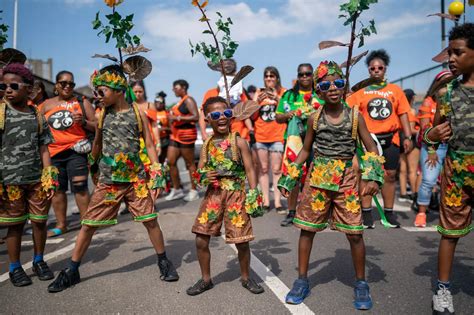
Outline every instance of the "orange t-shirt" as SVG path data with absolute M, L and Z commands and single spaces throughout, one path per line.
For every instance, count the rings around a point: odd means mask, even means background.
M 62 103 L 57 105 L 44 114 L 48 123 L 50 130 L 55 141 L 48 146 L 51 157 L 72 147 L 79 141 L 84 139 L 87 137 L 86 132 L 80 123 L 74 123 L 72 116 L 73 112 L 81 112 L 81 108 L 77 99 L 70 101 L 65 101 Z M 44 105 L 44 103 L 39 106 L 40 111 Z
M 409 112 L 411 108 L 404 93 L 398 85 L 388 83 L 384 88 L 376 90 L 371 90 L 370 87 L 358 91 L 347 98 L 347 103 L 351 106 L 358 105 L 361 113 L 365 121 L 370 132 L 376 134 L 381 134 L 393 132 L 397 132 L 401 126 L 399 116 Z
M 437 104 L 436 103 L 432 98 L 433 97 L 426 97 L 419 109 L 418 114 L 418 119 L 427 118 L 429 118 L 431 126 L 433 124 L 434 118 L 436 111 Z
M 249 134 L 249 130 L 246 126 L 244 121 L 240 121 L 233 119 L 231 123 L 231 132 L 238 132 L 241 138 L 248 140 L 250 139 Z M 217 88 L 213 88 L 206 91 L 206 92 L 204 96 L 201 108 L 203 111 L 203 106 L 207 99 L 218 96 L 219 94 L 219 89 Z M 248 100 L 247 96 L 243 92 L 241 95 L 241 101 L 244 102 Z
M 287 125 L 278 123 L 275 119 L 275 115 L 276 109 L 278 105 L 278 101 L 268 100 L 270 99 L 264 99 L 259 105 L 261 106 L 258 112 L 258 116 L 254 123 L 255 133 L 255 137 L 257 142 L 265 143 L 282 142 L 284 141 L 284 135 Z M 280 98 L 287 89 L 281 88 L 280 92 L 278 95 Z M 259 89 L 256 94 L 254 99 L 258 99 L 258 95 L 261 93 Z
M 197 138 L 197 130 L 194 122 L 182 121 L 178 121 L 176 120 L 171 123 L 171 134 L 170 139 L 179 143 L 186 144 L 194 144 Z M 184 117 L 192 115 L 191 113 L 187 114 L 183 114 L 180 110 L 181 105 L 183 105 L 185 100 L 190 96 L 186 95 L 175 105 L 171 108 L 170 112 L 175 116 L 180 116 Z

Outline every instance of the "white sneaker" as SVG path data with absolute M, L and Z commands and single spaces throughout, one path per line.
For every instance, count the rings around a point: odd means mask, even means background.
M 433 295 L 432 303 L 433 311 L 434 314 L 454 314 L 454 312 L 453 299 L 451 294 L 450 291 L 443 286 L 442 286 L 437 290 L 437 294 Z
M 176 189 L 172 188 L 168 196 L 165 197 L 165 200 L 170 201 L 180 199 L 184 197 L 184 193 L 182 189 Z
M 184 200 L 188 202 L 194 201 L 198 199 L 199 199 L 198 191 L 196 190 L 190 190 L 188 194 L 184 197 Z

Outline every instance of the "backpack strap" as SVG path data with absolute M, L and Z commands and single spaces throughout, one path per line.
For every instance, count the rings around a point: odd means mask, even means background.
M 4 100 L 2 99 L 0 102 L 0 130 L 3 131 L 5 127 L 6 111 L 6 104 Z
M 204 164 L 208 163 L 207 162 L 207 155 L 209 144 L 212 140 L 214 137 L 214 135 L 212 135 L 206 139 L 203 144 L 201 148 L 200 157 Z
M 99 115 L 98 124 L 98 129 L 101 130 L 103 129 L 103 126 L 105 118 L 106 113 L 106 109 L 104 106 L 101 111 Z
M 359 106 L 354 106 L 352 109 L 352 138 L 353 140 L 357 140 L 358 136 L 358 130 L 359 112 Z
M 235 133 L 231 133 L 230 138 L 231 148 L 232 156 L 232 160 L 236 163 L 239 159 L 237 143 L 237 136 L 240 134 L 237 132 L 233 132 Z
M 143 132 L 143 125 L 140 113 L 140 111 L 137 104 L 135 102 L 131 104 L 134 111 L 135 115 L 137 119 L 138 126 L 139 132 L 142 136 Z
M 38 135 L 42 135 L 44 130 L 43 129 L 44 120 L 42 115 L 41 114 L 37 109 L 35 106 L 27 106 L 30 107 L 35 115 L 38 125 Z M 3 99 L 0 103 L 0 130 L 4 132 L 6 117 L 6 103 Z

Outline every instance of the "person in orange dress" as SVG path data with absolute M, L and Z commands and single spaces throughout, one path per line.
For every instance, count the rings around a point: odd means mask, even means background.
M 190 179 L 192 179 L 192 175 L 196 168 L 194 157 L 195 142 L 197 138 L 197 134 L 196 123 L 199 119 L 199 115 L 196 103 L 192 97 L 188 95 L 188 91 L 189 85 L 187 81 L 183 80 L 178 80 L 173 83 L 173 90 L 176 96 L 180 98 L 179 102 L 171 108 L 168 118 L 171 126 L 171 131 L 170 142 L 167 155 L 173 187 L 170 193 L 165 199 L 169 201 L 182 198 L 186 201 L 192 201 L 198 199 L 198 194 L 195 183 L 191 180 L 191 189 L 186 197 L 182 189 L 177 165 L 177 161 L 181 156 L 185 161 L 186 167 L 189 172 Z
M 56 217 L 56 227 L 48 232 L 48 236 L 57 236 L 67 232 L 66 214 L 67 210 L 67 198 L 66 193 L 68 186 L 74 195 L 77 206 L 81 214 L 85 212 L 91 199 L 88 188 L 88 177 L 89 171 L 87 157 L 92 145 L 87 136 L 87 131 L 95 132 L 96 121 L 93 107 L 87 99 L 81 100 L 76 98 L 73 94 L 75 85 L 73 73 L 66 71 L 62 71 L 57 74 L 55 88 L 56 96 L 47 100 L 39 106 L 40 112 L 45 116 L 55 141 L 48 146 L 52 162 L 59 170 L 59 188 L 52 200 L 52 204 Z

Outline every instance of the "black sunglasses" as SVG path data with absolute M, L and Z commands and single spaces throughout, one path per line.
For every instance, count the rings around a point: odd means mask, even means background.
M 100 96 L 100 97 L 104 97 L 105 95 L 104 91 L 102 90 L 94 90 L 93 93 L 96 98 Z
M 301 78 L 307 76 L 305 77 L 309 77 L 312 76 L 312 72 L 301 72 L 299 73 L 298 74 L 298 78 Z
M 372 71 L 375 71 L 377 68 L 380 72 L 381 71 L 385 68 L 384 66 L 380 66 L 376 67 L 373 66 L 369 68 L 371 72 Z
M 73 88 L 77 85 L 74 82 L 70 81 L 61 81 L 57 82 L 63 89 L 67 87 L 68 86 L 72 88 Z
M 5 91 L 7 88 L 11 88 L 12 90 L 16 91 L 20 89 L 20 87 L 24 86 L 28 86 L 31 84 L 23 83 L 12 83 L 8 84 L 4 83 L 0 83 L 0 89 L 1 91 Z

